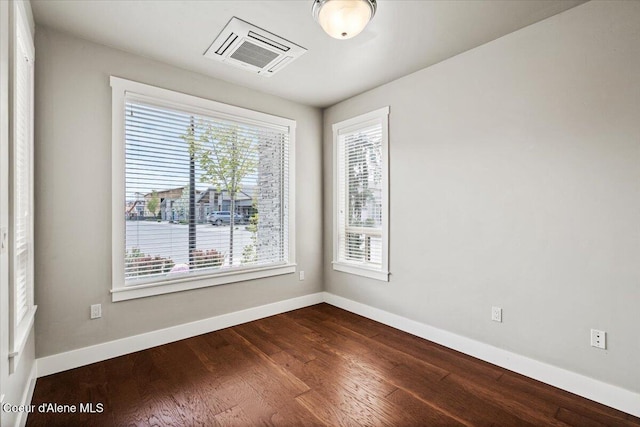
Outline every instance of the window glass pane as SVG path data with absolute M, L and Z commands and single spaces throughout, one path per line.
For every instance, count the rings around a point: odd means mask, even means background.
M 354 226 L 380 228 L 382 221 L 382 195 L 381 180 L 382 168 L 380 127 L 378 126 L 368 132 L 359 132 L 345 137 L 345 146 L 347 175 L 346 179 L 348 206 L 347 222 L 349 226 Z
M 288 262 L 288 130 L 186 112 L 129 99 L 126 103 L 125 132 L 126 145 L 125 200 L 126 235 L 125 276 L 127 285 L 197 274 L 208 274 L 245 267 L 280 264 Z
M 383 199 L 382 176 L 383 172 L 382 145 L 382 126 L 379 122 L 373 125 L 368 124 L 357 130 L 341 134 L 338 140 L 337 172 L 339 181 L 338 188 L 338 256 L 336 260 L 369 265 L 377 268 L 382 266 L 382 239 Z

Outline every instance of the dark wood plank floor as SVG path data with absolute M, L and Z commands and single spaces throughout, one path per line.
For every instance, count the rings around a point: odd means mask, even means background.
M 120 426 L 143 425 L 163 426 L 266 425 L 393 426 L 640 426 L 637 418 L 530 379 L 326 304 L 321 304 L 38 379 L 32 403 L 37 407 L 44 402 L 73 405 L 83 403 L 104 404 L 103 413 L 30 414 L 28 426 Z

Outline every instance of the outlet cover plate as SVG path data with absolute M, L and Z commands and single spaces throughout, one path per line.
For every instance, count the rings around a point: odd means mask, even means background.
M 0 227 L 0 253 L 4 253 L 7 249 L 8 243 L 8 231 L 6 227 L 2 227 L 1 229 Z
M 591 346 L 602 349 L 606 349 L 606 332 L 601 330 L 591 329 Z
M 494 307 L 496 306 L 492 307 L 491 317 L 492 321 L 501 322 L 502 322 L 502 309 L 499 307 Z
M 96 319 L 101 317 L 101 304 L 95 304 L 91 305 L 91 319 Z

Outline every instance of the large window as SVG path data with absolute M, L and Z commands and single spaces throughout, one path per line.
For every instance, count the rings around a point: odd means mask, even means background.
M 13 6 L 15 27 L 12 57 L 13 71 L 11 75 L 11 94 L 12 112 L 11 116 L 10 173 L 11 179 L 10 228 L 11 244 L 10 242 L 11 265 L 9 270 L 11 301 L 10 331 L 11 355 L 10 369 L 14 370 L 19 360 L 33 323 L 36 308 L 33 303 L 33 126 L 34 46 L 24 5 L 15 2 Z
M 387 107 L 333 125 L 334 141 L 334 246 L 334 255 L 333 266 L 335 270 L 351 273 L 386 281 L 388 280 L 388 164 L 387 156 L 388 148 L 388 120 L 389 108 Z
M 292 166 L 295 125 L 293 121 L 112 77 L 114 130 L 114 211 L 114 301 L 293 272 L 295 268 L 293 252 L 293 173 Z

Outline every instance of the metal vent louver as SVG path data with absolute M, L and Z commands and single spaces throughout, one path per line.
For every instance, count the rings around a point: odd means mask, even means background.
M 227 63 L 264 76 L 270 76 L 279 71 L 298 57 L 305 53 L 306 49 L 278 36 L 239 19 L 233 17 L 204 54 L 205 57 Z

